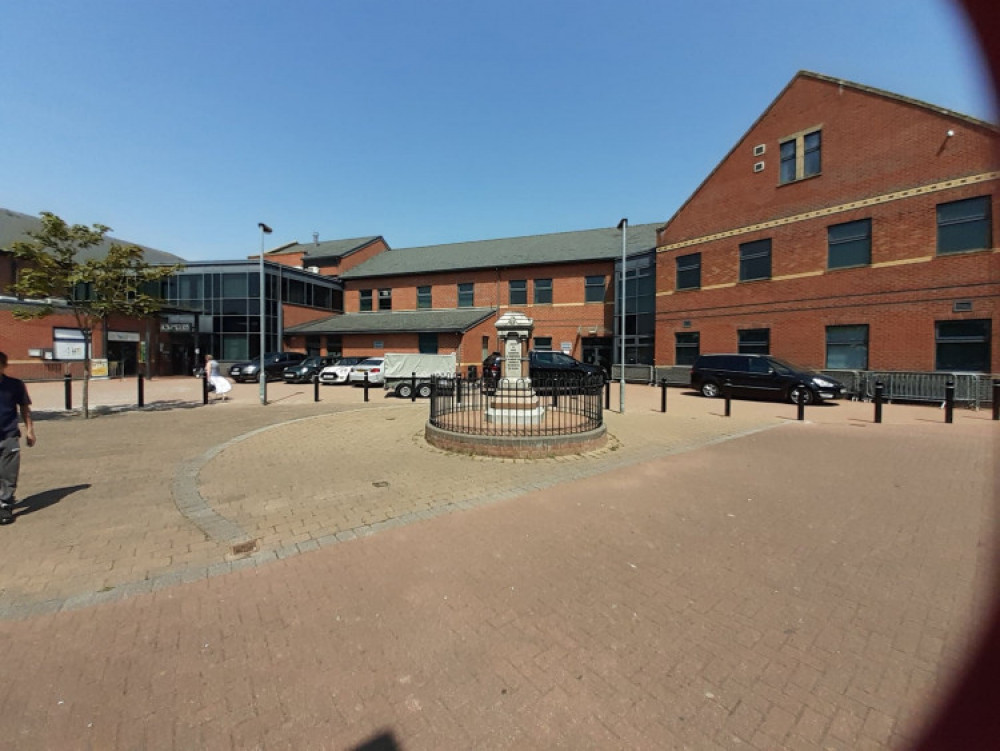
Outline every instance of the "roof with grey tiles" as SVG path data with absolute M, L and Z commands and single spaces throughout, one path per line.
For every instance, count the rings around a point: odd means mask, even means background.
M 21 240 L 29 240 L 26 232 L 39 230 L 41 226 L 40 218 L 0 208 L 0 250 L 8 248 L 12 243 Z M 170 264 L 183 263 L 184 259 L 171 253 L 155 249 L 125 240 L 106 236 L 104 242 L 96 246 L 81 251 L 77 258 L 81 261 L 104 258 L 113 243 L 121 245 L 136 245 L 142 249 L 145 261 L 151 264 Z
M 495 315 L 496 311 L 491 308 L 461 308 L 455 309 L 404 311 L 386 311 L 342 314 L 285 328 L 285 334 L 338 334 L 440 332 L 463 332 Z
M 612 227 L 579 231 L 388 250 L 342 274 L 343 279 L 355 279 L 447 271 L 612 260 L 622 255 L 622 236 L 620 231 Z M 628 226 L 626 254 L 631 255 L 652 250 L 656 243 L 656 230 L 663 223 Z
M 364 248 L 376 241 L 383 239 L 380 235 L 348 239 L 344 239 L 307 243 L 293 243 L 273 251 L 269 251 L 264 255 L 269 256 L 302 253 L 304 261 L 347 256 Z

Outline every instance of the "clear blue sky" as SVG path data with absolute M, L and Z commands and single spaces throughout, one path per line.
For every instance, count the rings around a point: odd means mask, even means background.
M 5 71 L 0 108 L 0 207 L 31 214 L 51 210 L 71 223 L 107 223 L 115 236 L 195 259 L 241 259 L 259 249 L 258 221 L 273 226 L 268 248 L 287 242 L 383 235 L 393 248 L 613 226 L 625 215 L 633 224 L 666 221 L 800 68 L 874 86 L 995 122 L 997 116 L 983 65 L 959 7 L 946 0 L 832 0 L 806 4 L 784 0 L 507 0 L 491 3 L 467 0 L 6 0 L 0 4 L 0 39 Z

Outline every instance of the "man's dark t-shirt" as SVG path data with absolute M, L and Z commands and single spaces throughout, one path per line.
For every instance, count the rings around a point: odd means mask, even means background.
M 20 435 L 18 423 L 18 410 L 21 405 L 31 405 L 25 384 L 21 380 L 7 376 L 0 376 L 0 440 Z

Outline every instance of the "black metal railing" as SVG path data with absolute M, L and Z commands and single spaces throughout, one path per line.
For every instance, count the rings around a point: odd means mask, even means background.
M 494 436 L 552 436 L 584 433 L 600 428 L 603 423 L 604 380 L 602 376 L 571 375 L 548 379 L 542 384 L 534 384 L 526 380 L 494 380 L 487 378 L 471 379 L 460 376 L 434 379 L 430 407 L 430 423 L 440 429 L 463 434 Z

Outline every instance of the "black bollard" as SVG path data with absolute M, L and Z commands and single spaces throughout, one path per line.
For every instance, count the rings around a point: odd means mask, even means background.
M 68 411 L 72 409 L 72 377 L 71 373 L 66 373 L 64 376 L 64 389 L 65 409 Z
M 796 401 L 797 405 L 797 421 L 804 421 L 805 417 L 805 395 L 801 395 Z
M 946 383 L 945 392 L 945 422 L 949 424 L 953 423 L 953 413 L 955 389 L 955 382 L 950 380 Z
M 1000 380 L 993 380 L 992 385 L 992 419 L 996 421 L 1000 420 Z
M 314 388 L 314 402 L 320 401 L 320 383 L 318 374 L 314 374 L 312 377 Z
M 454 379 L 456 404 L 461 405 L 462 403 L 462 397 L 463 381 L 462 377 L 460 373 L 457 373 Z M 435 392 L 438 390 L 435 388 Z M 440 380 L 438 383 L 440 384 Z M 470 373 L 471 376 L 471 370 Z
M 202 384 L 202 399 L 203 405 L 208 405 L 208 396 L 209 392 L 208 385 L 209 383 L 207 369 L 201 378 Z
M 369 376 L 367 370 L 364 373 L 363 390 L 364 388 L 364 402 L 369 402 Z
M 417 396 L 417 381 L 416 372 L 411 372 L 411 402 L 416 402 Z
M 605 399 L 604 410 L 610 410 L 610 404 L 611 384 L 610 380 L 605 380 Z
M 724 385 L 723 388 L 725 403 L 725 409 L 724 413 L 726 417 L 731 417 L 731 396 L 732 386 L 731 382 L 727 380 Z
M 552 406 L 556 409 L 558 406 L 558 402 L 559 380 L 558 376 L 554 376 L 552 383 Z
M 144 407 L 144 383 L 142 369 L 138 367 L 137 372 L 137 397 L 138 407 L 140 408 Z
M 665 378 L 661 380 L 661 413 L 666 413 L 667 409 L 667 381 Z
M 875 382 L 874 399 L 874 422 L 879 425 L 882 421 L 882 406 L 883 402 L 884 384 L 880 381 Z

